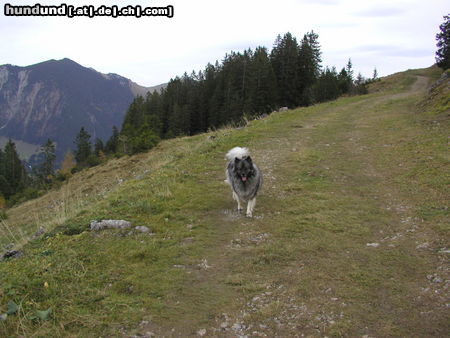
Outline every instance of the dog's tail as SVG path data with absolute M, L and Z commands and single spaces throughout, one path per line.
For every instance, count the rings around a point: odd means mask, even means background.
M 236 159 L 234 158 L 242 159 L 249 156 L 249 152 L 247 148 L 238 147 L 234 147 L 226 154 L 226 158 L 231 161 L 232 160 Z

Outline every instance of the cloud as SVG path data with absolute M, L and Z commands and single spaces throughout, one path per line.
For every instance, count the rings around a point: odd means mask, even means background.
M 408 10 L 404 8 L 394 7 L 373 7 L 367 9 L 361 10 L 354 13 L 354 15 L 362 17 L 370 17 L 374 18 L 379 17 L 395 17 L 403 14 Z
M 301 4 L 305 4 L 305 3 L 317 5 L 334 6 L 340 4 L 341 1 L 339 0 L 296 0 L 297 3 Z
M 401 57 L 405 57 L 420 58 L 428 56 L 433 53 L 427 49 L 418 47 L 412 48 L 402 46 L 388 45 L 363 45 L 350 49 L 350 53 L 368 53 L 376 56 Z

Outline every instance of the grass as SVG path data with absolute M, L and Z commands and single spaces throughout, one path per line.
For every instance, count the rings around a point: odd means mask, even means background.
M 265 119 L 250 122 L 242 129 L 226 128 L 205 134 L 166 141 L 148 153 L 116 160 L 75 175 L 66 186 L 8 211 L 0 241 L 4 244 L 12 242 L 23 245 L 24 256 L 0 262 L 0 314 L 6 311 L 8 300 L 19 304 L 19 313 L 0 322 L 0 331 L 6 336 L 123 336 L 152 332 L 157 335 L 194 335 L 202 328 L 209 335 L 263 334 L 285 336 L 302 333 L 311 336 L 443 336 L 449 330 L 445 310 L 445 254 L 442 249 L 448 248 L 448 196 L 444 187 L 448 182 L 448 154 L 445 147 L 448 121 L 433 103 L 425 109 L 418 104 L 426 96 L 425 84 L 438 76 L 436 69 L 406 71 L 374 83 L 370 95 L 342 98 L 335 101 L 272 115 Z M 238 145 L 248 146 L 264 174 L 264 185 L 252 220 L 236 214 L 229 189 L 223 182 L 226 150 Z M 87 229 L 92 219 L 124 219 L 151 228 L 151 235 L 128 229 L 92 232 Z M 35 310 L 53 309 L 49 320 L 29 319 Z M 32 242 L 27 239 L 39 225 L 46 229 L 46 235 Z M 436 275 L 442 282 L 431 282 L 428 275 Z

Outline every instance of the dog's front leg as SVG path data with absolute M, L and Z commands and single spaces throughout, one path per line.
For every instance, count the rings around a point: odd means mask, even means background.
M 238 195 L 234 192 L 233 193 L 233 199 L 237 201 L 238 205 L 238 210 L 239 212 L 243 210 L 242 208 L 240 199 Z
M 247 205 L 247 209 L 246 216 L 248 217 L 252 217 L 253 210 L 256 204 L 256 198 L 254 198 L 250 200 L 249 201 Z

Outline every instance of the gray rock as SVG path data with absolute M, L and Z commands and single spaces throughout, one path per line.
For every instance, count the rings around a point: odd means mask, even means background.
M 237 323 L 234 323 L 232 327 L 232 328 L 234 331 L 238 331 L 242 330 L 242 328 L 241 324 Z
M 9 243 L 9 244 L 5 246 L 5 250 L 10 250 L 14 248 L 15 244 L 13 243 Z
M 33 240 L 37 239 L 38 238 L 45 233 L 45 230 L 41 225 L 38 230 L 32 235 L 30 239 Z
M 107 220 L 95 221 L 95 220 L 90 222 L 90 229 L 95 231 L 99 230 L 108 229 L 124 229 L 130 227 L 131 227 L 131 223 L 127 221 L 123 220 Z
M 143 233 L 147 233 L 151 231 L 150 230 L 147 226 L 137 226 L 136 225 L 135 230 L 139 231 Z
M 200 336 L 204 336 L 206 333 L 206 329 L 201 329 L 197 331 L 197 335 Z
M 11 250 L 6 252 L 5 252 L 2 257 L 4 259 L 17 258 L 22 256 L 23 255 L 22 251 L 18 250 Z
M 427 242 L 420 244 L 416 246 L 416 249 L 425 249 L 429 247 L 429 243 Z

